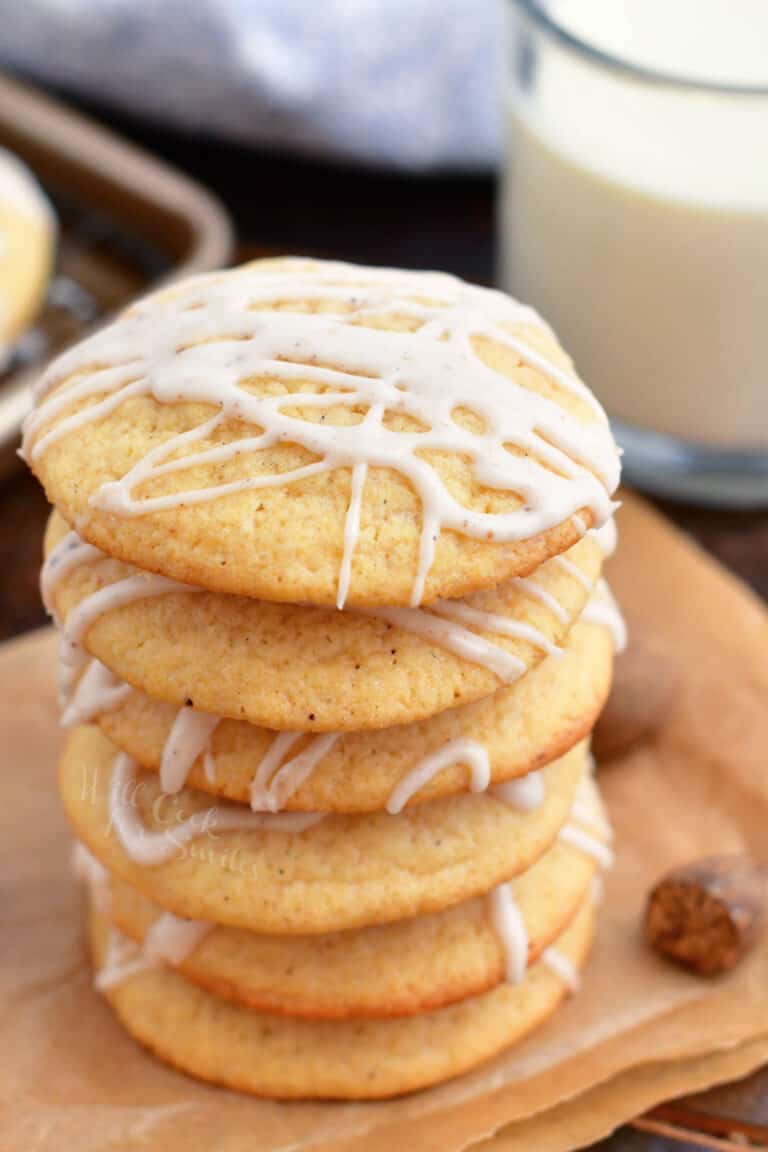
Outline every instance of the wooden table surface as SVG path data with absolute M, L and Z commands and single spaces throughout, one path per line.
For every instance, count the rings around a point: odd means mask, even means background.
M 239 148 L 178 138 L 164 132 L 102 115 L 110 124 L 211 186 L 228 206 L 238 225 L 242 256 L 270 253 L 309 253 L 365 262 L 442 269 L 488 283 L 494 276 L 494 185 L 491 179 L 462 177 L 416 178 L 373 171 L 357 171 L 286 157 L 264 156 Z M 734 1147 L 718 1140 L 730 1132 L 739 1144 L 749 1135 L 768 1148 L 768 1071 L 738 1085 L 709 1093 L 673 1113 L 660 1115 L 656 1133 L 624 1129 L 600 1147 L 613 1151 L 643 1152 L 686 1147 Z M 48 509 L 37 484 L 21 469 L 0 488 L 0 514 L 4 530 L 0 536 L 0 638 L 7 638 L 36 626 L 44 620 L 37 587 L 41 535 Z M 768 510 L 749 513 L 720 512 L 663 502 L 662 509 L 768 600 Z M 730 1118 L 715 1127 L 715 1137 L 693 1136 L 686 1145 L 666 1134 L 665 1124 L 692 1118 L 698 1131 L 705 1129 L 701 1115 Z M 762 1131 L 743 1127 L 746 1116 L 766 1126 Z

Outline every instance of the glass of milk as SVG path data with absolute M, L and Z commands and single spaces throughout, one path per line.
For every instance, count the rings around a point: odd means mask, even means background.
M 662 494 L 742 506 L 768 504 L 768 0 L 506 0 L 509 19 L 506 108 L 508 153 L 500 203 L 503 287 L 543 312 L 612 417 L 630 480 Z

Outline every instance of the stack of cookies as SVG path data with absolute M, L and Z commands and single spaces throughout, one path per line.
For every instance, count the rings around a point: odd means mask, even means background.
M 90 894 L 90 937 L 97 984 L 128 1031 L 167 1062 L 206 1080 L 271 1097 L 381 1098 L 439 1082 L 485 1061 L 541 1024 L 577 983 L 595 929 L 597 874 L 611 862 L 610 833 L 591 771 L 589 735 L 609 690 L 621 619 L 600 574 L 610 548 L 619 459 L 605 416 L 539 316 L 505 296 L 446 276 L 281 259 L 190 280 L 148 298 L 54 364 L 41 381 L 25 433 L 25 454 L 55 507 L 48 531 L 42 593 L 60 628 L 63 718 L 69 733 L 59 783 Z

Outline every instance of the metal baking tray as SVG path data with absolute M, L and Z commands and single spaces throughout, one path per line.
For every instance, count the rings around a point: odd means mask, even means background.
M 162 281 L 223 266 L 232 258 L 233 228 L 222 203 L 200 185 L 134 145 L 30 87 L 0 74 L 0 145 L 18 154 L 33 171 L 56 209 L 59 227 L 57 259 L 44 306 L 34 326 L 24 335 L 0 374 L 0 477 L 14 466 L 21 422 L 31 403 L 31 385 L 48 360 L 62 349 L 85 335 L 132 299 Z

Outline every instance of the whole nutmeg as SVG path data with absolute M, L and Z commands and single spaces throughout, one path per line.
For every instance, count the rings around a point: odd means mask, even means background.
M 616 656 L 612 688 L 607 702 L 593 733 L 592 748 L 598 763 L 619 755 L 641 741 L 653 738 L 662 728 L 673 708 L 679 693 L 680 683 L 679 664 L 664 641 L 644 624 L 630 618 L 628 625 L 629 642 L 626 650 Z
M 657 952 L 700 975 L 711 976 L 726 972 L 733 968 L 756 940 L 765 923 L 768 910 L 768 867 L 746 855 L 735 854 L 700 859 L 672 871 L 660 880 L 651 891 L 646 908 L 645 927 L 647 938 Z

